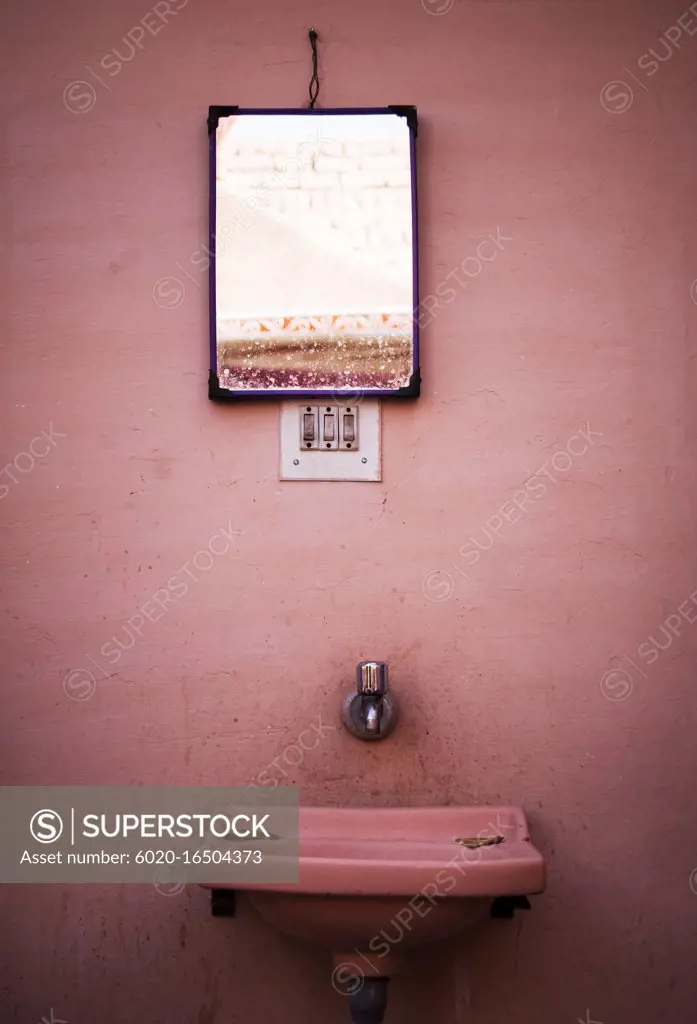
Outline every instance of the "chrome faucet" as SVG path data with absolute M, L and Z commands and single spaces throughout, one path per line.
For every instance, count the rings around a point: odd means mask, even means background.
M 380 662 L 362 662 L 357 665 L 356 672 L 356 690 L 363 698 L 361 711 L 366 731 L 370 733 L 375 733 L 379 731 L 382 707 L 382 699 L 387 689 L 388 681 L 388 669 L 386 663 Z
M 396 719 L 396 708 L 393 697 L 388 693 L 388 668 L 386 662 L 368 661 L 357 664 L 356 672 L 356 691 L 348 695 L 342 707 L 342 722 L 351 733 L 359 738 L 373 740 L 384 738 L 393 729 Z

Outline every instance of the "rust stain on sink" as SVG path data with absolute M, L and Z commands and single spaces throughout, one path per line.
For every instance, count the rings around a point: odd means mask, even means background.
M 456 844 L 471 848 L 476 848 L 484 846 L 496 845 L 505 841 L 505 837 L 497 835 L 497 836 L 486 837 L 462 838 L 456 838 L 453 840 Z

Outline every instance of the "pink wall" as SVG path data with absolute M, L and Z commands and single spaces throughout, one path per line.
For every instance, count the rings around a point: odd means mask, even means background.
M 10 784 L 243 783 L 277 763 L 310 803 L 515 802 L 524 805 L 549 863 L 549 889 L 528 914 L 489 926 L 475 941 L 435 951 L 414 975 L 395 983 L 389 1020 L 420 1023 L 431 999 L 443 1024 L 694 1021 L 697 838 L 694 809 L 696 612 L 695 497 L 697 284 L 694 105 L 697 76 L 697 21 L 678 0 L 647 2 L 492 2 L 420 0 L 363 0 L 232 5 L 221 0 L 172 0 L 166 25 L 139 1 L 15 4 L 2 23 L 9 73 L 0 93 L 9 191 L 5 208 L 3 418 L 1 482 L 4 664 L 2 780 Z M 206 242 L 206 109 L 209 103 L 302 104 L 310 75 L 306 28 L 314 22 L 322 35 L 323 105 L 413 103 L 419 107 L 423 295 L 429 294 L 491 234 L 507 238 L 489 262 L 471 262 L 423 336 L 425 393 L 419 403 L 384 409 L 384 484 L 286 484 L 277 481 L 277 409 L 217 407 L 206 400 L 206 276 L 192 258 Z M 210 919 L 201 889 L 166 898 L 151 887 L 12 887 L 2 891 L 1 1019 L 33 1023 L 50 1016 L 76 1024 L 345 1021 L 346 1007 L 329 986 L 329 959 L 274 935 L 244 907 L 237 921 Z M 355 662 L 365 656 L 388 660 L 404 718 L 392 741 L 370 749 L 335 729 L 292 770 L 283 754 L 313 722 L 333 723 Z M 99 653 L 139 608 L 187 565 L 195 579 L 114 665 Z M 190 561 L 228 523 L 235 533 L 231 550 L 202 573 Z M 123 37 L 143 20 L 152 27 L 131 61 Z M 587 423 L 594 433 L 585 453 L 575 436 Z M 34 440 L 53 425 L 53 444 Z M 489 548 L 486 521 L 500 528 Z

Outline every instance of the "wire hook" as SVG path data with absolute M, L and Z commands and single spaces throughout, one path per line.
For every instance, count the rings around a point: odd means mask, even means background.
M 312 51 L 312 75 L 309 86 L 309 101 L 308 105 L 309 109 L 314 109 L 320 89 L 320 84 L 318 74 L 318 59 L 317 44 L 318 36 L 315 28 L 310 28 L 308 33 Z

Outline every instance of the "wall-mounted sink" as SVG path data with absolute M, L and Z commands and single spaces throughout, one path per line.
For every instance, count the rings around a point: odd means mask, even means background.
M 527 903 L 522 898 L 545 890 L 545 868 L 542 856 L 531 843 L 523 810 L 508 806 L 478 807 L 448 807 L 394 808 L 301 808 L 299 819 L 299 883 L 235 883 L 229 886 L 208 885 L 216 890 L 231 888 L 248 890 L 251 901 L 263 918 L 283 933 L 332 951 L 336 981 L 339 971 L 349 992 L 351 978 L 385 978 L 398 971 L 404 950 L 456 935 L 489 914 L 493 904 L 510 908 Z

